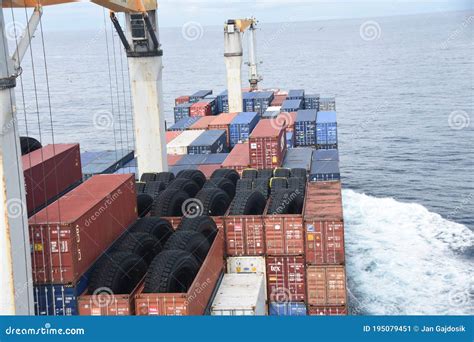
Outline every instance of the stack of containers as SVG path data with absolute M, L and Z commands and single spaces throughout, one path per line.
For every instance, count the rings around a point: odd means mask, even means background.
M 289 100 L 303 100 L 305 95 L 305 91 L 302 89 L 299 89 L 295 90 L 290 90 L 286 99 Z
M 271 104 L 274 98 L 274 93 L 271 91 L 263 91 L 261 92 L 257 92 L 255 96 L 254 103 L 254 111 L 255 111 L 260 115 L 262 115 L 267 109 Z
M 295 148 L 288 149 L 285 156 L 284 161 L 282 166 L 285 168 L 302 168 L 308 170 L 310 170 L 312 158 L 313 149 L 309 147 L 299 147 Z
M 252 168 L 259 169 L 272 169 L 281 166 L 286 150 L 286 132 L 285 128 L 277 124 L 275 120 L 261 120 L 254 129 L 250 136 L 249 143 L 250 141 L 250 163 Z
M 208 102 L 211 106 L 211 111 L 212 115 L 215 115 L 219 113 L 218 111 L 217 102 L 217 97 L 211 95 L 207 95 L 204 99 L 200 100 L 203 102 Z
M 230 148 L 230 126 L 231 124 L 238 114 L 239 113 L 223 113 L 219 115 L 214 117 L 214 118 L 210 123 L 208 127 L 209 129 L 213 130 L 217 129 L 221 129 L 226 131 L 226 146 Z
M 184 118 L 175 123 L 175 124 L 168 129 L 170 131 L 181 131 L 185 130 L 195 123 L 197 121 L 201 118 L 198 117 L 191 117 L 187 118 Z
M 212 90 L 200 90 L 190 96 L 189 101 L 190 103 L 194 103 L 199 102 L 199 101 L 207 96 L 212 94 Z
M 190 115 L 191 117 L 202 116 L 208 116 L 213 115 L 212 106 L 212 101 L 210 102 L 207 100 L 202 99 L 198 102 L 193 103 L 190 108 Z
M 234 169 L 241 174 L 243 170 L 249 168 L 250 166 L 249 147 L 249 143 L 239 143 L 235 144 L 233 148 L 228 155 L 228 156 L 222 164 L 222 168 Z
M 250 134 L 259 121 L 259 117 L 257 112 L 241 112 L 243 113 L 238 113 L 232 121 L 229 126 L 230 146 L 233 147 L 239 143 L 248 141 Z
M 228 112 L 228 110 L 226 111 L 225 112 L 223 106 L 224 102 L 224 99 L 226 102 L 228 98 L 227 95 L 227 90 L 226 90 L 217 95 L 216 100 L 217 109 L 218 113 Z
M 318 111 L 320 110 L 319 107 L 320 94 L 308 94 L 304 96 L 304 108 L 307 109 L 314 109 Z
M 179 105 L 180 104 L 189 103 L 190 99 L 190 96 L 184 95 L 183 96 L 179 96 L 179 97 L 175 99 L 175 106 Z
M 338 151 L 337 149 L 333 149 L 329 150 L 317 150 L 313 151 L 311 167 L 310 171 L 309 180 L 313 182 L 324 181 L 340 180 L 339 160 Z
M 202 117 L 198 117 L 198 120 L 188 127 L 187 129 L 192 130 L 206 130 L 208 129 L 210 124 L 215 118 L 215 116 L 204 116 Z
M 301 109 L 303 108 L 303 104 L 304 104 L 303 100 L 299 99 L 300 100 L 285 100 L 281 106 L 281 112 L 296 112 Z
M 282 106 L 283 102 L 287 99 L 288 93 L 280 91 L 274 94 L 274 98 L 271 103 L 271 106 Z
M 174 108 L 174 117 L 175 123 L 184 118 L 186 118 L 190 116 L 190 109 L 192 105 L 191 103 L 179 103 L 181 104 L 177 104 Z
M 319 111 L 335 111 L 336 109 L 336 104 L 335 99 L 334 97 L 330 97 L 328 98 L 320 98 L 319 101 Z
M 35 303 L 35 310 L 37 315 L 77 315 L 77 297 L 87 288 L 87 278 L 91 268 L 95 262 L 112 244 L 137 218 L 135 183 L 132 175 L 95 175 L 69 193 L 40 211 L 29 219 L 30 241 L 32 248 L 32 261 Z
M 338 145 L 337 132 L 337 117 L 335 111 L 320 111 L 317 113 L 316 126 L 316 143 L 318 149 L 337 149 Z
M 316 146 L 316 128 L 317 110 L 306 109 L 308 110 L 299 110 L 296 117 L 295 124 L 295 146 Z
M 254 110 L 254 101 L 258 93 L 254 92 L 244 92 L 242 98 L 243 96 L 243 110 L 246 112 L 253 112 Z
M 206 131 L 202 130 L 187 130 L 167 144 L 167 154 L 172 155 L 183 155 L 188 154 L 188 146 L 202 134 Z
M 226 144 L 227 144 L 226 131 L 224 130 L 206 130 L 201 133 L 187 145 L 187 154 L 200 154 L 221 153 L 227 151 Z M 176 138 L 179 139 L 184 133 L 180 137 Z M 178 152 L 174 154 L 179 154 Z M 177 140 L 175 139 L 173 142 Z
M 347 314 L 347 305 L 345 263 L 344 240 L 344 227 L 342 206 L 341 183 L 337 182 L 328 182 L 308 183 L 304 208 L 305 249 L 306 261 L 306 274 L 308 314 L 313 315 L 342 315 Z

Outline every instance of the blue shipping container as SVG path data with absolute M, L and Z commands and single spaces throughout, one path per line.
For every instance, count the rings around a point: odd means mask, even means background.
M 226 98 L 227 98 L 227 90 L 225 90 L 218 95 L 216 99 L 216 103 L 218 112 L 219 113 L 225 112 L 223 110 L 223 99 Z
M 305 303 L 293 302 L 288 302 L 282 303 L 270 302 L 269 307 L 269 314 L 272 316 L 307 316 L 307 311 Z
M 304 98 L 305 93 L 304 89 L 298 89 L 296 90 L 289 90 L 289 92 L 286 99 L 289 100 L 299 100 Z
M 257 92 L 255 96 L 254 103 L 254 110 L 260 115 L 262 115 L 267 109 L 271 104 L 274 98 L 274 93 L 271 91 L 265 91 L 261 92 Z
M 319 103 L 320 95 L 318 94 L 309 94 L 304 96 L 304 108 L 307 109 L 314 109 L 318 111 L 319 111 Z
M 310 175 L 309 180 L 313 182 L 321 181 L 325 181 L 340 180 L 340 176 L 339 163 L 338 161 L 327 161 L 313 160 L 311 164 Z
M 303 108 L 303 100 L 299 99 L 301 100 L 285 100 L 282 105 L 280 110 L 282 111 L 280 112 L 295 112 Z
M 205 155 L 205 160 L 200 164 L 204 165 L 217 164 L 222 164 L 225 160 L 228 157 L 229 153 L 211 153 L 213 154 L 209 154 Z
M 168 129 L 168 130 L 173 131 L 185 130 L 201 118 L 202 117 L 187 117 L 189 118 L 184 118 L 175 123 L 175 124 Z
M 198 102 L 205 97 L 212 94 L 212 90 L 200 90 L 190 96 L 190 103 L 194 103 Z
M 226 152 L 226 145 L 227 139 L 225 130 L 209 130 L 205 131 L 194 140 L 188 147 L 188 154 L 202 154 L 219 153 Z
M 180 104 L 174 107 L 174 121 L 175 123 L 182 119 L 182 118 L 189 117 L 190 115 L 190 108 L 192 104 L 190 103 L 182 103 L 184 104 Z
M 329 149 L 325 150 L 319 149 L 321 150 L 314 150 L 312 160 L 324 161 L 339 161 L 339 154 L 337 149 Z
M 337 148 L 337 117 L 335 111 L 319 111 L 317 115 L 316 126 L 316 143 L 318 148 L 324 149 L 328 149 Z
M 183 170 L 195 170 L 199 167 L 196 165 L 182 165 L 176 166 L 176 165 L 169 168 L 169 171 L 176 175 L 177 175 L 177 173 Z
M 289 131 L 291 132 L 286 132 L 286 138 L 287 148 L 293 148 L 294 146 L 294 132 L 293 132 Z
M 287 168 L 303 168 L 310 171 L 311 163 L 311 157 L 313 153 L 313 148 L 307 147 L 300 147 L 296 148 L 289 148 L 286 152 L 282 167 Z
M 231 147 L 235 146 L 238 142 L 244 142 L 248 140 L 250 134 L 253 130 L 257 124 L 260 118 L 257 112 L 241 112 L 243 113 L 238 113 L 236 117 L 234 118 L 229 126 L 230 138 L 230 143 Z
M 256 96 L 257 93 L 253 92 L 244 92 L 243 95 L 243 110 L 246 112 L 253 112 L 254 110 L 254 100 Z
M 317 110 L 299 110 L 296 117 L 294 131 L 295 129 L 295 146 L 312 146 L 316 145 L 316 126 Z

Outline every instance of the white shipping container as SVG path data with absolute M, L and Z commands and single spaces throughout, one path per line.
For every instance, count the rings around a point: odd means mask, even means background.
M 266 315 L 266 303 L 264 283 L 264 278 L 263 274 L 225 274 L 211 306 L 211 315 L 222 316 L 259 316 Z
M 167 145 L 167 154 L 174 155 L 180 155 L 187 154 L 188 146 L 206 130 L 187 130 L 182 133 L 177 137 L 171 141 Z
M 235 257 L 227 257 L 227 273 L 258 273 L 266 275 L 266 266 L 265 257 L 261 256 L 239 256 Z

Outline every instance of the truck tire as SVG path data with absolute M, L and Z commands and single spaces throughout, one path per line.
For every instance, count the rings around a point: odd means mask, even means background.
M 191 253 L 184 251 L 168 250 L 161 253 L 152 261 L 144 281 L 144 293 L 183 293 L 187 292 L 199 270 L 200 264 Z
M 290 177 L 290 169 L 286 168 L 276 168 L 273 173 L 274 177 L 282 177 L 286 178 Z
M 235 184 L 230 180 L 226 178 L 211 178 L 204 184 L 203 189 L 216 188 L 218 188 L 222 190 L 227 193 L 227 194 L 231 200 L 234 198 L 236 189 Z
M 239 180 L 238 179 L 236 186 L 236 192 L 238 192 L 246 190 L 252 190 L 253 180 L 254 179 L 244 178 Z
M 260 192 L 266 197 L 264 198 L 268 198 L 269 192 L 269 179 L 265 178 L 258 178 L 253 181 L 252 189 Z
M 265 178 L 269 179 L 273 177 L 273 170 L 271 169 L 261 169 L 263 170 L 259 170 L 258 173 L 257 178 Z
M 301 214 L 303 206 L 303 196 L 294 192 L 294 191 L 286 189 L 287 190 L 283 190 L 275 191 L 270 197 L 270 201 L 267 213 L 270 215 Z
M 25 155 L 41 148 L 42 148 L 42 146 L 40 142 L 36 139 L 31 137 L 20 137 L 20 146 L 22 155 Z
M 305 179 L 301 178 L 293 177 L 287 179 L 288 187 L 288 189 L 296 191 L 298 191 L 299 194 L 303 194 L 303 196 L 305 192 L 305 188 L 306 182 L 305 184 Z
M 292 168 L 291 170 L 290 177 L 293 178 L 293 177 L 307 179 L 307 170 L 303 168 Z
M 274 177 L 270 179 L 270 185 L 271 193 L 272 193 L 279 190 L 286 189 L 287 189 L 287 179 L 282 177 Z
M 257 178 L 258 172 L 256 169 L 244 169 L 242 173 L 242 179 L 253 179 Z
M 183 218 L 176 231 L 192 231 L 200 233 L 205 237 L 211 245 L 216 235 L 217 235 L 218 229 L 215 222 L 211 217 L 207 216 L 200 216 L 192 218 Z
M 173 217 L 182 216 L 182 206 L 185 200 L 189 199 L 189 195 L 185 192 L 181 190 L 167 189 L 160 193 L 158 197 L 154 201 L 151 210 L 151 216 L 168 217 Z
M 266 198 L 261 192 L 257 191 L 246 191 L 237 195 L 232 203 L 229 213 L 229 215 L 259 215 L 263 214 L 266 204 Z
M 206 181 L 206 177 L 201 171 L 197 170 L 182 170 L 177 174 L 176 178 L 181 178 L 190 179 L 194 181 L 199 185 L 200 190 Z
M 151 234 L 157 238 L 162 245 L 164 245 L 168 239 L 174 232 L 174 230 L 170 222 L 164 219 L 156 217 L 145 217 L 137 220 L 128 231 L 133 232 L 143 232 Z
M 146 194 L 142 193 L 137 195 L 137 211 L 138 217 L 143 217 L 145 216 L 151 211 L 153 203 L 153 198 Z
M 146 273 L 148 265 L 139 256 L 128 252 L 112 252 L 112 253 L 104 255 L 96 264 L 89 279 L 88 290 L 89 294 L 98 294 L 98 291 L 102 289 L 106 292 L 111 292 L 114 294 L 130 294 Z
M 165 190 L 166 186 L 165 183 L 164 183 L 160 181 L 148 181 L 145 185 L 144 193 L 145 193 L 149 195 L 154 199 L 158 196 L 161 191 Z
M 224 216 L 229 206 L 231 201 L 228 195 L 221 189 L 214 188 L 212 189 L 203 189 L 197 194 L 195 198 L 202 203 L 202 209 L 203 215 L 208 216 Z
M 225 178 L 231 181 L 234 185 L 235 186 L 237 182 L 240 178 L 239 174 L 234 170 L 232 169 L 218 169 L 213 172 L 213 173 L 210 178 L 210 179 L 221 178 Z
M 115 251 L 128 252 L 139 256 L 149 265 L 154 258 L 163 248 L 159 240 L 153 235 L 148 233 L 142 232 L 134 232 L 128 233 L 125 236 L 114 248 Z
M 151 181 L 155 181 L 157 173 L 151 172 L 149 173 L 143 173 L 140 178 L 140 182 L 144 182 L 146 183 Z
M 171 189 L 178 190 L 182 190 L 186 192 L 190 197 L 193 197 L 199 192 L 200 188 L 197 183 L 190 179 L 182 178 L 177 178 L 169 184 L 166 190 Z
M 145 192 L 145 188 L 146 184 L 145 182 L 136 182 L 135 185 L 136 193 L 138 194 L 143 193 Z
M 200 233 L 192 231 L 177 231 L 169 238 L 167 242 L 164 246 L 164 250 L 182 250 L 191 253 L 201 264 L 206 257 L 210 247 L 210 245 L 208 241 L 204 235 Z
M 159 181 L 164 183 L 166 188 L 175 178 L 175 177 L 172 172 L 158 172 L 156 176 L 156 181 Z

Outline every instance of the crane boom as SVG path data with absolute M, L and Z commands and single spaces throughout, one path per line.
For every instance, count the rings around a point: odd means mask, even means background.
M 91 0 L 90 2 L 94 3 L 115 12 L 123 12 L 127 13 L 134 12 L 143 12 L 155 10 L 159 7 L 156 0 Z M 7 8 L 22 8 L 27 7 L 34 8 L 38 6 L 47 6 L 78 2 L 84 2 L 79 0 L 11 0 L 7 0 L 2 2 L 2 7 Z

